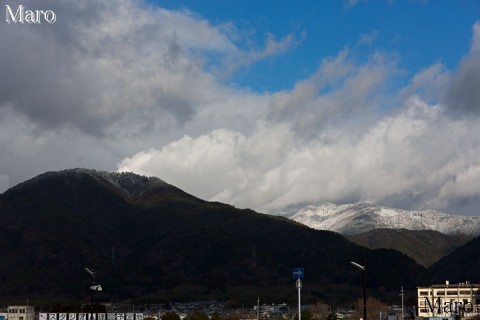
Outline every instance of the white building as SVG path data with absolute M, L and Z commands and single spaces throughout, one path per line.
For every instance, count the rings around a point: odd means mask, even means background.
M 28 306 L 8 306 L 7 315 L 7 320 L 34 320 L 35 316 L 34 310 L 34 306 L 30 306 L 26 305 Z
M 480 284 L 471 284 L 468 282 L 456 284 L 450 284 L 447 280 L 445 284 L 421 287 L 417 287 L 418 307 L 418 316 L 428 318 L 451 318 L 456 316 L 469 317 L 480 314 Z

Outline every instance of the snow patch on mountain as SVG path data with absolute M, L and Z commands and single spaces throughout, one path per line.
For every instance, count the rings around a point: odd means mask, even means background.
M 320 230 L 327 230 L 350 235 L 357 234 L 380 228 L 419 230 L 434 230 L 446 234 L 455 234 L 480 235 L 480 217 L 453 215 L 438 211 L 433 210 L 411 211 L 380 206 L 364 203 L 360 203 L 340 205 L 329 203 L 318 206 L 309 206 L 298 211 L 290 216 L 290 219 L 306 225 L 312 228 Z
M 162 185 L 162 186 L 167 185 L 164 181 L 158 178 L 154 177 L 149 177 L 141 175 L 136 174 L 131 172 L 111 172 L 91 170 L 88 172 L 93 176 L 105 180 L 117 188 L 132 195 L 139 195 L 155 187 Z
M 76 168 L 74 169 L 70 169 L 57 172 L 49 172 L 43 175 L 46 176 L 50 175 L 73 174 L 81 175 L 85 174 L 88 175 L 101 182 L 107 182 L 123 192 L 133 195 L 139 195 L 157 186 L 165 186 L 169 184 L 158 178 L 140 175 L 130 172 L 114 172 L 100 171 L 92 169 Z
M 103 178 L 122 189 L 127 191 L 132 194 L 138 195 L 156 186 L 161 185 L 168 185 L 160 179 L 153 177 L 148 177 L 140 175 L 130 172 L 100 172 Z

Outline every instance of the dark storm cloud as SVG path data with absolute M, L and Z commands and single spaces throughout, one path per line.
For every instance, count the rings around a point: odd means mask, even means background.
M 480 116 L 480 22 L 477 22 L 472 28 L 473 34 L 469 53 L 461 62 L 458 70 L 453 78 L 444 98 L 444 102 L 447 106 L 450 113 L 456 116 Z
M 201 69 L 187 59 L 185 49 L 175 43 L 177 35 L 174 31 L 167 31 L 168 23 L 142 10 L 140 2 L 130 1 L 82 1 L 78 2 L 33 0 L 24 3 L 26 8 L 39 9 L 48 8 L 56 13 L 57 19 L 54 24 L 29 25 L 5 24 L 0 31 L 1 43 L 9 43 L 0 52 L 0 72 L 3 76 L 0 80 L 0 106 L 10 106 L 45 128 L 53 128 L 65 125 L 72 125 L 90 134 L 101 135 L 134 109 L 150 110 L 147 118 L 169 114 L 181 124 L 188 120 L 194 112 L 195 94 L 185 94 L 193 82 L 203 77 Z M 177 88 L 169 87 L 177 83 Z
M 0 77 L 0 105 L 13 105 L 15 109 L 47 127 L 68 123 L 74 123 L 87 130 L 97 131 L 91 125 L 94 119 L 83 110 L 85 97 L 92 96 L 95 92 L 94 80 L 88 78 L 88 74 L 82 74 L 73 68 L 75 59 L 82 50 L 81 46 L 78 42 L 80 26 L 85 24 L 94 19 L 97 11 L 68 5 L 63 1 L 28 1 L 23 3 L 26 8 L 37 9 L 49 9 L 57 13 L 58 18 L 54 25 L 45 23 L 33 25 L 7 24 L 3 25 L 0 32 L 0 38 L 5 45 L 0 52 L 0 73 L 5 76 Z M 16 10 L 18 2 L 9 2 L 10 6 Z
M 473 54 L 462 61 L 461 65 L 448 90 L 445 97 L 445 103 L 453 114 L 457 115 L 472 116 L 470 115 L 480 116 L 480 52 Z

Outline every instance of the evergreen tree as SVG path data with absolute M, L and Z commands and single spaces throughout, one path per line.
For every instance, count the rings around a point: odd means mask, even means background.
M 174 312 L 166 312 L 161 316 L 161 320 L 181 320 L 178 314 Z
M 194 312 L 186 317 L 185 320 L 210 320 L 208 316 L 204 312 L 198 311 L 194 311 Z

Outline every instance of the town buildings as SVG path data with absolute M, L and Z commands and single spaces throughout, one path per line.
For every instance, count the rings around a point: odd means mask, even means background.
M 8 306 L 7 313 L 7 317 L 5 317 L 9 320 L 34 320 L 35 316 L 35 313 L 34 306 L 26 305 L 22 306 Z
M 468 281 L 464 283 L 451 284 L 447 280 L 445 284 L 417 287 L 418 309 L 418 316 L 428 318 L 444 319 L 449 318 L 453 319 L 459 317 L 466 318 L 480 314 L 480 284 L 472 284 Z

